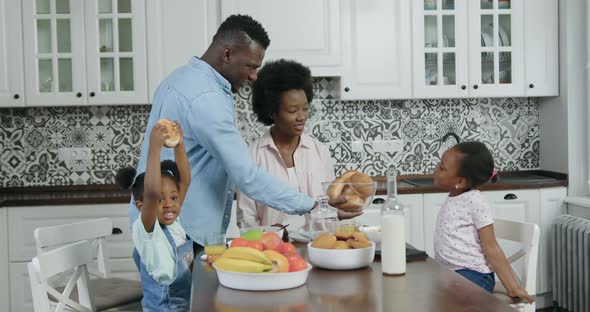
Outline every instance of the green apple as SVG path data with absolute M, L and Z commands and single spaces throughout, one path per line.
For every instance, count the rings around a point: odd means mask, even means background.
M 264 231 L 259 229 L 255 229 L 247 232 L 240 236 L 243 238 L 244 238 L 249 241 L 253 241 L 260 240 L 264 233 Z

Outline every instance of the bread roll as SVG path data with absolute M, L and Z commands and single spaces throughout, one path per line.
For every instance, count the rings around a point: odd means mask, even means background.
M 180 141 L 180 135 L 178 131 L 174 125 L 174 123 L 167 119 L 160 119 L 157 123 L 167 128 L 169 136 L 169 138 L 164 141 L 164 146 L 171 148 L 175 147 Z
M 373 179 L 369 176 L 363 173 L 358 172 L 350 177 L 350 182 L 353 189 L 363 197 L 373 196 L 375 193 L 375 185 Z M 361 184 L 355 184 L 357 183 L 363 183 Z
M 360 208 L 363 208 L 365 203 L 365 199 L 363 197 L 356 195 L 347 195 L 349 199 L 348 200 L 348 201 L 340 205 L 337 207 L 343 210 L 356 210 Z
M 342 192 L 345 185 L 345 184 L 341 183 L 343 182 L 340 178 L 336 178 L 328 188 L 326 192 L 329 198 L 330 199 L 334 199 L 338 197 Z
M 346 172 L 339 177 L 343 182 L 350 182 L 351 177 L 358 173 L 358 171 L 354 170 L 350 170 Z

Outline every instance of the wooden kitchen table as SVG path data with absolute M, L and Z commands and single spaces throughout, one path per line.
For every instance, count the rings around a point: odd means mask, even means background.
M 294 289 L 261 292 L 233 290 L 220 285 L 215 270 L 198 259 L 194 264 L 191 311 L 346 311 L 409 311 L 416 312 L 447 311 L 451 312 L 470 311 L 517 311 L 469 281 L 431 259 L 408 263 L 406 275 L 400 276 L 387 276 L 381 274 L 381 264 L 378 257 L 374 263 L 363 269 L 347 271 L 333 271 L 314 268 L 310 271 L 306 284 Z M 307 259 L 306 248 L 299 246 L 298 252 Z

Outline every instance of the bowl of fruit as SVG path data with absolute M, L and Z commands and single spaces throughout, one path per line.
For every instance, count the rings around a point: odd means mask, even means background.
M 373 262 L 375 254 L 375 243 L 368 240 L 365 234 L 360 232 L 344 233 L 337 232 L 333 234 L 325 232 L 313 238 L 315 239 L 308 244 L 308 251 L 310 262 L 315 266 L 327 269 L 336 270 L 349 270 L 356 269 L 368 266 Z
M 242 228 L 240 229 L 240 233 L 241 237 L 251 240 L 259 240 L 262 236 L 264 234 L 268 232 L 273 232 L 277 233 L 279 237 L 283 238 L 284 231 L 281 227 L 276 225 L 270 226 L 254 226 Z
M 276 232 L 266 232 L 258 240 L 250 240 L 244 237 L 237 238 L 232 241 L 230 247 L 219 257 L 213 262 L 213 266 L 216 270 L 219 282 L 225 287 L 242 290 L 262 291 L 287 289 L 304 285 L 312 266 L 308 263 L 297 253 L 295 248 L 292 244 L 283 242 Z
M 346 202 L 333 206 L 343 210 L 357 210 L 367 208 L 371 203 L 376 191 L 377 183 L 373 181 L 371 177 L 363 173 L 354 170 L 350 170 L 338 177 L 333 182 L 321 182 L 325 193 L 331 201 L 343 195 L 347 196 L 348 200 Z

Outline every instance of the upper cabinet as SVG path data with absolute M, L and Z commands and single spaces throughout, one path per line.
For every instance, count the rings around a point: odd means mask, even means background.
M 251 16 L 262 24 L 270 37 L 271 43 L 266 52 L 265 60 L 274 60 L 282 58 L 295 60 L 310 67 L 313 76 L 340 76 L 342 67 L 341 60 L 340 26 L 340 5 L 339 0 L 300 0 L 296 1 L 284 0 L 252 0 L 248 1 L 234 0 L 221 0 L 221 21 L 233 14 L 246 14 Z
M 496 97 L 550 95 L 557 95 L 558 73 L 557 4 L 557 0 L 525 1 L 496 0 L 459 1 L 449 0 L 422 0 L 413 2 L 413 49 L 414 53 L 413 66 L 413 98 L 465 97 Z
M 146 2 L 147 36 L 148 78 L 148 88 L 149 104 L 153 101 L 154 91 L 162 80 L 175 69 L 188 63 L 192 56 L 201 56 L 209 45 L 219 25 L 219 0 L 204 0 L 200 1 L 188 0 L 150 0 Z
M 21 12 L 21 0 L 0 0 L 0 30 L 5 30 L 0 32 L 0 107 L 7 107 L 24 106 L 24 88 L 22 46 L 22 40 L 21 15 L 14 12 Z
M 103 0 L 91 1 L 61 0 L 27 0 L 22 2 L 22 16 L 26 86 L 26 101 L 28 106 L 70 105 L 123 104 L 147 103 L 146 47 L 145 38 L 145 2 L 141 0 Z
M 366 1 L 348 0 L 342 0 L 342 51 L 344 59 L 344 64 L 341 82 L 341 99 L 395 99 L 400 98 L 407 99 L 412 97 L 412 79 L 411 18 L 410 14 L 411 10 L 410 0 L 370 0 Z
M 524 0 L 524 7 L 525 12 L 524 21 L 525 77 L 525 82 L 526 96 L 557 96 L 559 93 L 559 68 L 558 61 L 559 57 L 558 22 L 558 0 Z
M 445 0 L 244 0 L 96 0 L 90 1 L 68 0 L 0 0 L 0 29 L 11 29 L 0 33 L 0 107 L 126 104 L 151 104 L 153 93 L 161 80 L 176 68 L 187 63 L 192 56 L 201 56 L 208 46 L 220 23 L 231 14 L 248 14 L 260 22 L 268 32 L 271 42 L 264 61 L 283 58 L 296 60 L 310 67 L 313 76 L 340 76 L 341 99 L 390 99 L 536 96 L 558 96 L 558 0 L 473 0 L 467 1 Z

